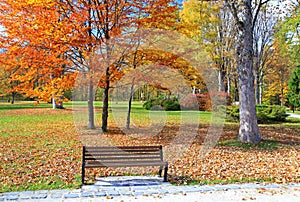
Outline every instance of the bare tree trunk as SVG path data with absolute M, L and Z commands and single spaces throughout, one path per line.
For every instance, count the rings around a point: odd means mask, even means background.
M 262 105 L 262 101 L 263 89 L 263 85 L 262 78 L 259 84 L 259 102 L 260 100 L 259 104 Z
M 237 53 L 238 76 L 239 103 L 240 115 L 240 125 L 238 139 L 240 142 L 247 143 L 258 143 L 261 139 L 257 121 L 255 102 L 254 75 L 253 71 L 254 69 L 253 64 L 254 60 L 253 39 L 253 32 L 256 20 L 259 12 L 262 5 L 268 2 L 270 0 L 261 1 L 256 5 L 256 9 L 252 10 L 252 0 L 245 0 L 235 1 L 225 0 L 230 9 L 235 21 L 238 30 L 237 34 L 238 39 L 237 48 L 236 55 Z
M 56 102 L 53 94 L 52 96 L 52 109 L 56 109 Z
M 12 92 L 12 97 L 11 104 L 14 104 L 15 100 L 15 98 L 16 92 Z
M 251 0 L 242 0 L 241 6 L 242 8 L 236 10 L 236 22 L 238 26 L 238 37 L 237 58 L 239 83 L 238 87 L 239 91 L 239 97 L 240 119 L 240 125 L 238 139 L 240 142 L 247 143 L 258 143 L 261 139 L 257 121 L 256 109 L 255 104 L 254 80 L 253 67 L 253 21 L 251 6 Z
M 109 102 L 108 104 L 109 98 L 109 90 L 110 86 L 109 73 L 109 67 L 107 67 L 106 72 L 106 84 L 104 89 L 103 98 L 103 102 L 102 119 L 102 130 L 103 132 L 107 132 L 108 120 L 108 112 Z
M 221 91 L 225 91 L 224 80 L 224 74 L 222 70 L 222 69 L 221 67 L 218 71 L 218 84 L 219 88 L 218 86 L 218 91 L 223 92 Z
M 135 80 L 133 77 L 133 82 L 130 89 L 130 93 L 128 105 L 127 117 L 126 122 L 126 129 L 130 129 L 130 125 L 131 117 L 130 119 L 131 109 L 132 101 L 134 89 L 134 80 Z
M 94 114 L 94 92 L 93 85 L 92 81 L 89 81 L 88 90 L 88 129 L 95 129 Z
M 230 76 L 228 73 L 227 78 L 227 91 L 228 95 L 230 95 L 231 87 L 231 83 Z
M 254 72 L 256 73 L 255 79 L 256 77 L 255 82 L 256 85 L 255 86 L 255 92 L 256 104 L 259 104 L 260 103 L 259 90 L 259 77 L 258 72 Z
M 234 80 L 234 89 L 235 87 L 234 92 L 234 100 L 235 102 L 239 101 L 239 97 L 238 82 L 236 78 Z
M 280 105 L 283 106 L 284 104 L 284 88 L 285 87 L 281 86 L 281 90 L 280 101 Z

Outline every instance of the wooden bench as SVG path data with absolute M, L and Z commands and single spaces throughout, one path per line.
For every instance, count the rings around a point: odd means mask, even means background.
M 82 184 L 84 184 L 85 172 L 85 168 L 110 167 L 138 167 L 155 166 L 159 166 L 159 175 L 161 178 L 162 171 L 164 168 L 164 180 L 166 183 L 167 179 L 168 163 L 163 161 L 163 157 L 162 146 L 122 146 L 118 147 L 98 146 L 83 146 L 82 157 Z

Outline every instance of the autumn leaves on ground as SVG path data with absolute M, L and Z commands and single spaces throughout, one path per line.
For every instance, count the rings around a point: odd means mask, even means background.
M 73 188 L 80 187 L 81 165 L 81 145 L 86 144 L 94 144 L 101 140 L 105 145 L 103 138 L 109 140 L 109 144 L 122 145 L 146 145 L 161 144 L 167 148 L 179 131 L 178 114 L 167 114 L 166 123 L 160 132 L 150 131 L 157 134 L 141 136 L 140 131 L 132 129 L 131 132 L 119 130 L 111 115 L 109 132 L 104 135 L 93 130 L 80 136 L 74 122 L 74 118 L 71 106 L 64 110 L 52 110 L 46 103 L 39 106 L 29 104 L 15 105 L 12 110 L 5 104 L 1 104 L 0 117 L 1 132 L 0 157 L 1 161 L 0 166 L 0 192 L 19 190 L 54 189 Z M 197 134 L 188 150 L 184 155 L 174 159 L 171 154 L 165 154 L 165 158 L 169 161 L 169 181 L 177 184 L 196 183 L 202 184 L 221 183 L 232 183 L 253 182 L 257 181 L 281 183 L 300 182 L 300 152 L 299 143 L 300 121 L 288 118 L 288 122 L 260 126 L 263 141 L 258 145 L 252 146 L 239 144 L 236 140 L 238 132 L 238 125 L 226 122 L 220 138 L 215 147 L 205 156 L 201 156 L 200 151 L 209 127 L 210 113 L 200 112 L 200 123 Z M 157 174 L 157 168 L 122 168 L 112 169 L 88 169 L 87 175 L 89 183 L 93 181 L 95 176 L 120 175 L 150 175 Z M 139 121 L 140 129 L 150 127 L 148 123 L 143 125 L 143 121 Z M 144 110 L 144 114 L 150 113 Z

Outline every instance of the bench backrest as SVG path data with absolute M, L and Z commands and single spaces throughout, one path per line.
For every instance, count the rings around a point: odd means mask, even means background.
M 90 163 L 94 163 L 96 162 L 101 164 L 105 167 L 105 164 L 110 164 L 112 163 L 117 165 L 119 163 L 123 163 L 127 161 L 130 162 L 134 161 L 139 162 L 143 162 L 147 161 L 152 162 L 156 162 L 160 161 L 163 162 L 163 159 L 162 146 L 128 146 L 110 147 L 106 146 L 102 147 L 84 146 L 83 149 L 83 162 L 87 164 Z

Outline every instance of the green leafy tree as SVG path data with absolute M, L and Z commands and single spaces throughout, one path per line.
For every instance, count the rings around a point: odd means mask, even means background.
M 300 45 L 299 41 L 300 37 L 300 31 L 299 33 L 300 25 L 300 8 L 299 4 L 297 4 L 292 7 L 294 9 L 289 16 L 285 18 L 281 24 L 279 26 L 279 31 L 277 34 L 283 49 L 285 49 L 286 47 L 284 46 L 287 46 L 287 51 L 288 51 L 290 59 L 295 66 L 298 66 L 300 63 L 299 57 Z
M 289 104 L 293 106 L 294 108 L 296 107 L 300 107 L 300 66 L 299 66 L 295 68 L 291 77 L 288 83 L 289 90 L 290 90 L 287 96 L 288 98 Z

